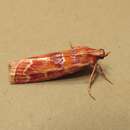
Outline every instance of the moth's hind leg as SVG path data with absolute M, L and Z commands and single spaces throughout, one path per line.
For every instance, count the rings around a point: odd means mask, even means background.
M 92 96 L 91 92 L 91 88 L 94 81 L 97 75 L 97 65 L 99 64 L 96 63 L 93 68 L 92 72 L 90 76 L 89 83 L 88 93 L 91 98 L 95 100 L 96 100 L 94 96 Z
M 109 82 L 111 84 L 113 84 L 107 77 L 104 72 L 100 64 L 98 64 L 97 68 L 98 66 L 98 72 L 103 76 L 105 80 Z

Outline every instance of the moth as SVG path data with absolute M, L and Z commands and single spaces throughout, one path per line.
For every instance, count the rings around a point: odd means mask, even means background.
M 71 46 L 71 49 L 59 52 L 55 52 L 47 54 L 34 56 L 32 57 L 25 58 L 20 60 L 11 62 L 9 65 L 10 79 L 10 83 L 13 84 L 20 84 L 25 83 L 38 82 L 48 80 L 56 79 L 62 77 L 66 75 L 72 74 L 79 71 L 85 67 L 86 67 L 87 65 L 88 69 L 92 69 L 89 81 L 88 94 L 94 99 L 95 99 L 92 95 L 90 90 L 91 90 L 92 83 L 93 83 L 98 72 L 99 73 L 108 81 L 108 82 L 112 84 L 112 83 L 106 76 L 100 64 L 98 64 L 98 60 L 102 59 L 109 55 L 110 52 L 105 52 L 104 49 L 94 49 L 89 47 L 83 46 L 79 46 L 75 47 Z

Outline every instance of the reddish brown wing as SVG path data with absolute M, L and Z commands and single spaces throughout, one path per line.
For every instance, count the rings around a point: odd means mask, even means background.
M 96 60 L 95 56 L 90 56 L 89 54 L 96 50 L 94 49 L 93 49 L 82 47 L 77 47 L 70 50 L 65 51 L 61 52 L 57 52 L 44 55 L 41 55 L 30 57 L 24 60 L 20 60 L 17 64 L 18 65 L 11 65 L 11 69 L 15 72 L 11 73 L 12 81 L 12 83 L 18 83 L 35 82 L 40 81 L 53 79 L 64 76 L 64 75 L 78 71 L 84 66 L 88 65 L 94 62 L 96 62 Z

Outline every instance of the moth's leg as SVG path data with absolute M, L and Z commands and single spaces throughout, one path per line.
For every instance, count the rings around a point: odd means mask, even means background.
M 92 72 L 90 76 L 89 83 L 88 93 L 91 98 L 95 100 L 96 100 L 94 96 L 92 96 L 91 92 L 91 88 L 97 74 L 97 70 L 96 72 L 97 68 L 97 64 L 95 64 L 93 68 Z
M 113 84 L 107 77 L 104 72 L 101 66 L 101 65 L 98 64 L 99 72 L 104 78 L 104 79 L 110 83 L 111 84 Z
M 95 80 L 98 75 L 98 72 L 96 68 L 94 75 L 93 73 L 93 77 L 91 81 L 91 86 L 92 88 L 92 84 L 93 84 Z

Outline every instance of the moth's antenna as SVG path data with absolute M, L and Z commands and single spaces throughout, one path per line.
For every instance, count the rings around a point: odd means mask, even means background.
M 72 50 L 74 48 L 71 41 L 69 41 L 69 43 Z

